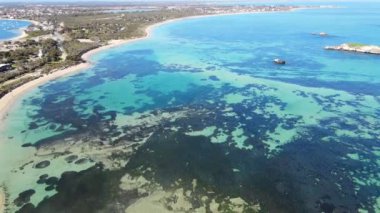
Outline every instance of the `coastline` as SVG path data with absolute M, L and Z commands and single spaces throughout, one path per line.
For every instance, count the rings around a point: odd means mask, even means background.
M 2 42 L 7 41 L 18 41 L 23 39 L 27 37 L 28 35 L 25 31 L 26 28 L 22 28 L 18 30 L 21 31 L 21 35 L 18 36 L 10 39 L 2 40 Z
M 153 29 L 162 25 L 174 22 L 190 19 L 195 19 L 199 18 L 220 16 L 241 15 L 247 14 L 268 13 L 286 12 L 290 12 L 303 9 L 308 9 L 300 7 L 284 11 L 268 11 L 246 12 L 234 13 L 212 14 L 190 16 L 172 19 L 156 23 L 150 25 L 145 28 L 145 35 L 137 38 L 126 39 L 120 40 L 112 40 L 108 42 L 108 44 L 89 51 L 83 54 L 81 57 L 85 62 L 63 69 L 59 70 L 36 79 L 28 82 L 20 86 L 8 93 L 0 99 L 0 133 L 4 127 L 4 121 L 8 116 L 10 108 L 27 92 L 50 81 L 79 72 L 90 67 L 94 64 L 91 60 L 92 56 L 100 52 L 113 48 L 126 44 L 150 38 Z
M 8 20 L 23 21 L 32 23 L 28 26 L 27 27 L 19 28 L 18 31 L 22 33 L 18 36 L 8 39 L 0 40 L 0 44 L 2 42 L 7 42 L 11 41 L 12 42 L 20 40 L 25 38 L 29 35 L 26 33 L 26 29 L 30 26 L 33 25 L 39 25 L 41 24 L 37 21 L 24 19 L 1 19 L 0 17 L 0 21 L 3 20 Z

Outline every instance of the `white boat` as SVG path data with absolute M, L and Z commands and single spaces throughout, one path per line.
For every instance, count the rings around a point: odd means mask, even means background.
M 282 64 L 282 65 L 286 64 L 286 61 L 284 60 L 282 60 L 278 58 L 276 58 L 276 60 L 275 58 L 273 62 L 277 64 Z

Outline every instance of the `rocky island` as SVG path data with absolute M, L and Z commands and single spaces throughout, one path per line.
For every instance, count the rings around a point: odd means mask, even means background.
M 362 53 L 371 54 L 375 54 L 380 55 L 380 46 L 372 45 L 368 45 L 357 43 L 345 43 L 338 46 L 326 46 L 325 48 L 326 50 L 330 50 L 345 51 Z
M 321 37 L 325 37 L 329 36 L 329 34 L 325 32 L 320 32 L 318 33 L 312 33 L 312 35 L 321 36 Z

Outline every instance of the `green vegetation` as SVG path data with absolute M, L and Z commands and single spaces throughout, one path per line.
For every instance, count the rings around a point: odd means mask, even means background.
M 35 31 L 29 31 L 27 32 L 28 36 L 28 38 L 31 38 L 40 36 L 47 35 L 52 33 L 51 31 L 37 30 Z
M 48 62 L 52 62 L 57 61 L 59 60 L 62 53 L 61 52 L 59 49 L 58 42 L 52 39 L 46 39 L 41 42 L 41 44 L 40 44 L 43 56 L 42 57 L 44 61 Z
M 33 40 L 27 40 L 24 42 L 14 42 L 17 48 L 6 51 L 0 52 L 0 58 L 2 58 L 1 63 L 20 64 L 17 68 L 25 68 L 27 69 L 34 66 L 32 65 L 37 63 L 35 62 L 40 60 L 41 59 L 45 62 L 51 62 L 59 60 L 61 53 L 58 46 L 58 42 L 52 39 L 47 39 L 40 42 Z M 39 57 L 39 53 L 40 49 L 42 51 L 42 55 L 43 56 Z
M 63 43 L 63 47 L 68 54 L 66 60 L 76 61 L 80 61 L 81 59 L 81 55 L 90 50 L 99 47 L 99 44 L 95 43 L 82 43 L 76 40 L 71 40 L 73 41 L 66 41 Z
M 59 47 L 58 42 L 52 39 L 47 39 L 39 41 L 31 40 L 27 40 L 23 42 L 14 42 L 15 48 L 8 51 L 0 52 L 1 63 L 6 63 L 11 64 L 15 69 L 7 72 L 0 73 L 0 97 L 1 97 L 14 88 L 28 81 L 37 77 L 41 74 L 48 72 L 48 71 L 66 64 L 66 62 L 61 62 L 61 58 L 62 53 Z M 21 79 L 16 79 L 22 76 L 23 76 Z M 23 75 L 32 74 L 28 76 Z M 12 80 L 12 82 L 6 82 Z
M 12 64 L 18 62 L 16 61 L 23 62 L 28 61 L 30 57 L 36 57 L 38 54 L 38 43 L 32 40 L 26 40 L 28 41 L 22 43 L 20 42 L 16 42 L 15 45 L 18 45 L 19 48 L 12 50 L 8 51 L 0 52 L 0 58 L 2 59 L 1 63 L 10 63 Z
M 360 43 L 347 43 L 348 46 L 352 48 L 358 48 L 362 47 L 367 46 L 367 45 Z
M 28 82 L 37 78 L 38 77 L 28 77 L 24 78 L 18 79 L 11 83 L 4 85 L 5 84 L 0 84 L 0 97 L 2 97 L 14 89 L 22 85 L 23 84 Z
M 206 13 L 201 11 L 189 8 L 190 9 L 174 10 L 166 10 L 150 11 L 138 13 L 108 14 L 82 14 L 67 16 L 59 16 L 52 19 L 49 21 L 56 23 L 64 23 L 63 32 L 73 39 L 90 39 L 94 41 L 106 41 L 114 39 L 124 39 L 143 36 L 144 35 L 146 26 L 155 23 L 171 19 L 195 15 L 200 15 Z

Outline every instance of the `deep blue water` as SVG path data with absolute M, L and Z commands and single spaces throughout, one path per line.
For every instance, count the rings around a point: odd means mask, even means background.
M 21 35 L 20 29 L 28 27 L 31 23 L 27 21 L 11 20 L 1 20 L 0 18 L 0 41 L 4 40 L 8 40 L 16 37 Z
M 142 179 L 158 185 L 167 193 L 182 189 L 191 191 L 190 205 L 194 208 L 209 208 L 214 201 L 226 211 L 235 209 L 229 198 L 240 198 L 245 209 L 257 210 L 257 204 L 265 212 L 380 212 L 380 120 L 380 56 L 323 50 L 325 46 L 351 42 L 380 45 L 380 3 L 339 3 L 340 8 L 300 10 L 292 12 L 207 17 L 173 22 L 156 28 L 150 38 L 99 53 L 93 57 L 94 67 L 77 74 L 51 82 L 27 94 L 8 115 L 4 140 L 9 142 L 0 154 L 8 158 L 0 177 L 8 187 L 14 200 L 22 190 L 33 188 L 36 192 L 31 201 L 36 206 L 45 195 L 52 197 L 36 208 L 59 208 L 54 204 L 68 201 L 67 193 L 73 193 L 81 199 L 99 199 L 85 193 L 65 191 L 84 179 L 87 185 L 103 186 L 97 180 L 99 173 L 94 172 L 93 162 L 64 163 L 69 154 L 107 164 L 108 160 L 91 153 L 90 146 L 108 153 L 108 145 L 126 152 L 113 154 L 113 158 L 129 159 L 122 166 L 101 176 L 107 185 L 101 199 L 109 205 L 120 197 L 109 202 L 108 191 L 119 187 L 120 174 L 125 174 L 128 187 L 136 186 L 149 193 L 133 197 L 129 192 L 123 197 L 125 205 L 135 199 L 149 203 L 150 195 L 160 189 L 137 182 Z M 77 175 L 70 176 L 58 183 L 56 196 L 35 181 L 43 173 L 58 176 L 65 171 L 88 169 Z M 36 161 L 48 160 L 54 165 L 40 170 L 28 163 L 22 171 L 8 172 L 29 160 L 28 156 Z M 282 58 L 288 62 L 284 67 L 273 63 L 273 58 Z M 125 207 L 132 212 L 139 208 L 138 204 Z M 312 33 L 326 32 L 330 35 L 322 38 Z M 171 195 L 165 194 L 161 200 L 182 199 L 164 197 Z M 50 151 L 50 155 L 32 155 L 36 152 L 45 154 Z M 130 152 L 126 151 L 130 146 L 135 148 Z M 19 152 L 16 157 L 8 153 Z

